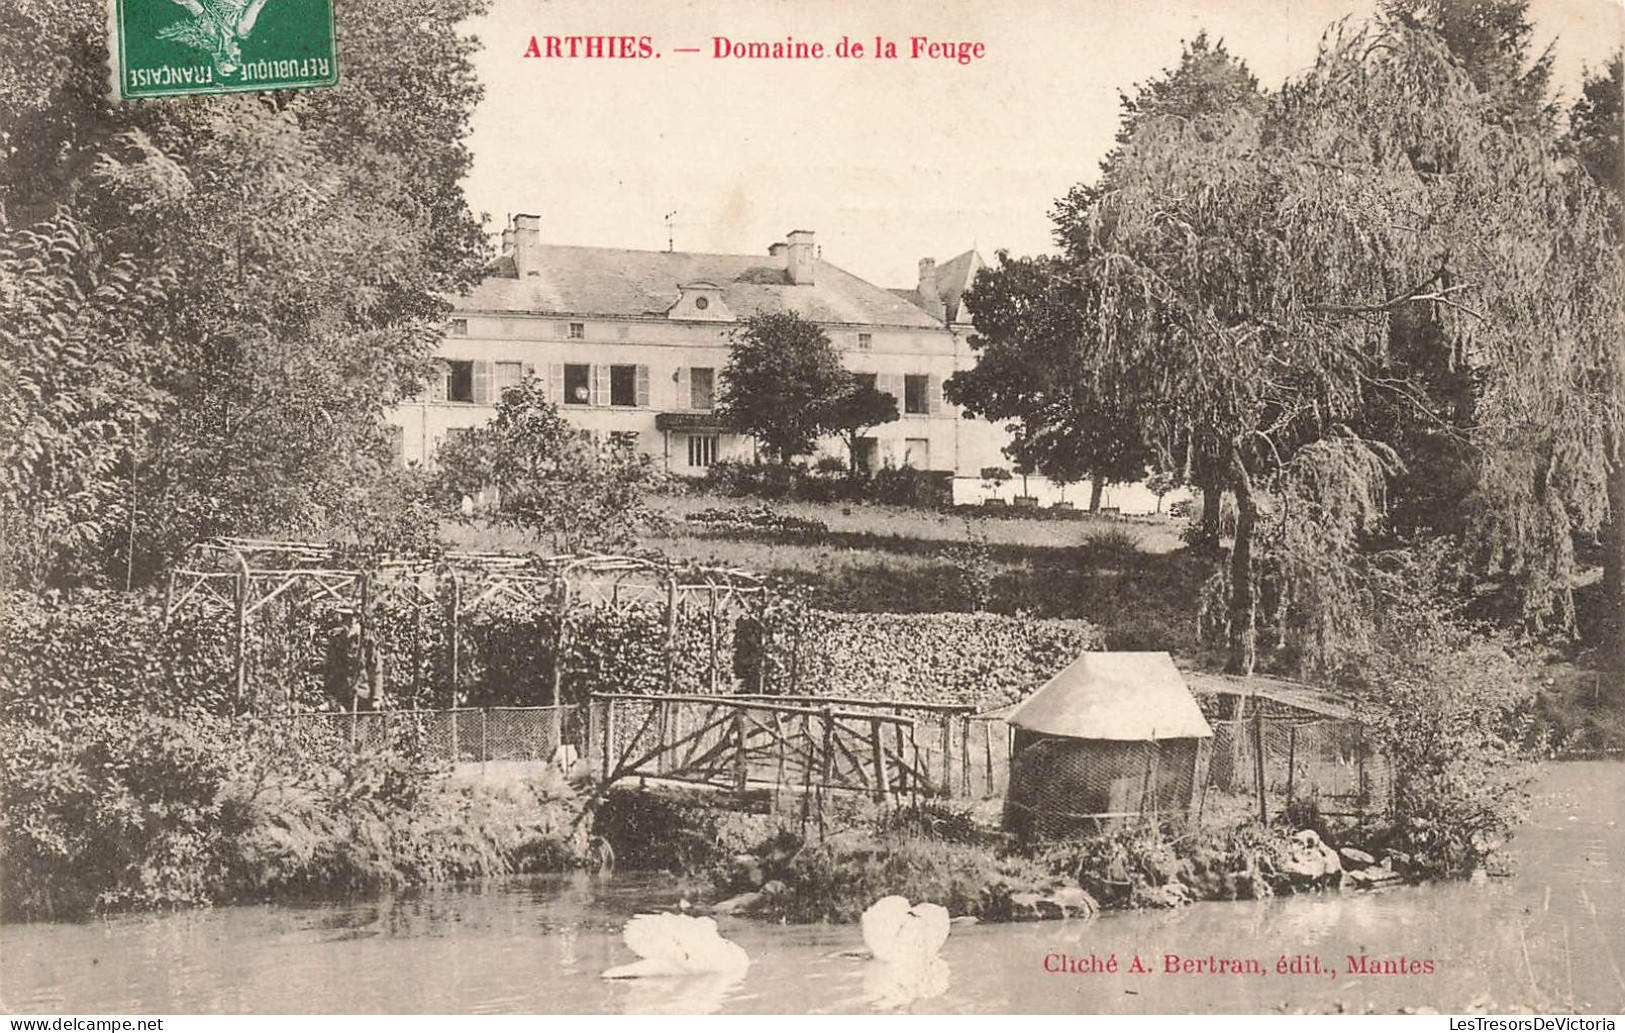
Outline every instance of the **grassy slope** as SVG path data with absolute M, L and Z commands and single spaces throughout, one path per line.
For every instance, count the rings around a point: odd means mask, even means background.
M 984 608 L 994 612 L 1087 619 L 1105 628 L 1109 648 L 1167 649 L 1186 658 L 1201 660 L 1195 634 L 1195 598 L 1212 565 L 1181 548 L 1182 521 L 1160 518 L 1050 520 L 1012 517 L 966 519 L 958 514 L 866 504 L 771 502 L 774 513 L 823 522 L 828 532 L 814 534 L 720 530 L 684 521 L 684 516 L 704 509 L 756 509 L 761 501 L 692 494 L 653 499 L 653 507 L 668 519 L 666 528 L 645 538 L 644 545 L 667 555 L 726 564 L 782 577 L 806 586 L 819 607 L 854 612 L 928 612 L 973 610 L 974 597 L 963 576 L 965 554 L 973 538 L 985 541 L 987 587 Z M 448 541 L 456 547 L 521 550 L 529 547 L 521 536 L 456 526 L 447 529 Z

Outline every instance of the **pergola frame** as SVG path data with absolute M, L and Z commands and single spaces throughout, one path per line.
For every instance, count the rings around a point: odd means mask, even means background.
M 411 555 L 383 554 L 367 563 L 357 551 L 337 544 L 222 537 L 195 543 L 169 575 L 165 600 L 166 620 L 190 606 L 227 609 L 234 614 L 234 682 L 239 702 L 246 696 L 248 677 L 248 633 L 254 617 L 274 600 L 329 599 L 358 616 L 363 654 L 351 706 L 359 710 L 360 686 L 377 678 L 379 669 L 372 613 L 378 600 L 395 595 L 411 606 L 420 628 L 425 611 L 441 611 L 442 592 L 451 592 L 445 618 L 449 622 L 450 672 L 454 692 L 461 667 L 461 624 L 468 615 L 499 600 L 559 613 L 556 656 L 563 658 L 573 608 L 585 603 L 627 613 L 640 604 L 663 604 L 666 613 L 665 678 L 667 691 L 675 690 L 675 657 L 679 616 L 697 610 L 706 614 L 710 647 L 710 691 L 721 691 L 719 621 L 742 616 L 760 619 L 777 594 L 761 576 L 734 568 L 625 555 L 543 555 L 458 551 Z M 562 697 L 563 662 L 555 662 L 549 702 L 556 704 Z M 420 631 L 414 635 L 414 648 L 422 648 Z

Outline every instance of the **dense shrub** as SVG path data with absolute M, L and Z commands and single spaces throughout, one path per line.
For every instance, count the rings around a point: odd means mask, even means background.
M 1168 907 L 1196 900 L 1231 900 L 1267 897 L 1290 885 L 1280 862 L 1287 852 L 1289 830 L 1250 822 L 1191 830 L 1148 821 L 1128 823 L 1094 836 L 1049 846 L 1040 852 L 1037 859 L 1047 869 L 1075 880 L 1105 907 Z
M 7 749 L 0 757 L 0 911 L 8 918 L 67 917 L 86 912 L 196 904 L 316 889 L 362 889 L 565 867 L 583 857 L 587 844 L 578 816 L 582 806 L 569 786 L 546 777 L 504 785 L 458 783 L 426 768 L 407 729 L 385 750 L 358 751 L 307 726 L 283 722 L 256 723 L 198 716 L 180 720 L 125 710 L 86 717 L 0 725 Z
M 791 533 L 807 535 L 821 535 L 828 532 L 828 527 L 823 521 L 801 518 L 779 513 L 764 504 L 739 508 L 712 507 L 688 514 L 685 518 L 687 522 L 703 525 L 710 529 L 743 532 Z
M 225 880 L 227 842 L 236 831 L 220 801 L 220 790 L 231 772 L 229 741 L 223 722 L 200 717 L 186 722 L 132 711 L 118 714 L 95 714 L 72 723 L 56 716 L 40 724 L 0 724 L 7 746 L 0 754 L 0 908 L 7 917 L 66 917 L 86 911 L 205 903 Z
M 1393 823 L 1384 845 L 1409 855 L 1416 870 L 1433 875 L 1462 874 L 1482 865 L 1509 837 L 1526 812 L 1527 786 L 1534 771 L 1526 745 L 1532 730 L 1533 685 L 1510 656 L 1487 642 L 1423 645 L 1408 654 L 1373 657 L 1366 698 L 1375 749 L 1403 761 L 1393 794 Z
M 710 467 L 701 483 L 707 492 L 732 497 L 755 497 L 773 500 L 790 499 L 812 502 L 877 502 L 895 505 L 934 508 L 952 505 L 953 474 L 948 471 L 928 471 L 911 468 L 883 468 L 870 473 L 851 474 L 840 467 L 745 463 L 724 461 Z
M 153 714 L 173 716 L 194 711 L 221 712 L 235 699 L 229 616 L 190 609 L 166 623 L 160 598 L 148 595 L 87 590 L 66 594 L 9 593 L 0 598 L 0 718 L 42 721 L 58 711 L 82 714 L 139 708 Z

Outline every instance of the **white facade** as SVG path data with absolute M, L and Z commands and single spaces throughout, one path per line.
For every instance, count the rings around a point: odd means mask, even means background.
M 399 428 L 398 457 L 405 463 L 432 464 L 436 448 L 451 433 L 489 421 L 504 388 L 533 373 L 572 423 L 603 435 L 630 434 L 635 447 L 675 474 L 698 475 L 718 459 L 749 460 L 755 443 L 726 431 L 713 413 L 732 333 L 744 318 L 758 311 L 796 311 L 820 324 L 853 372 L 874 374 L 876 387 L 897 397 L 900 419 L 875 429 L 868 463 L 977 475 L 984 466 L 1005 465 L 1003 429 L 980 420 L 967 420 L 943 396 L 942 381 L 976 362 L 967 341 L 971 328 L 948 317 L 958 304 L 928 312 L 909 292 L 884 291 L 814 257 L 810 232 L 796 231 L 761 258 L 542 246 L 535 217 L 521 216 L 504 237 L 509 246 L 495 274 L 455 304 L 452 330 L 439 349 L 442 373 L 424 397 L 401 404 L 390 419 Z M 819 453 L 847 460 L 845 444 L 833 438 L 820 443 Z

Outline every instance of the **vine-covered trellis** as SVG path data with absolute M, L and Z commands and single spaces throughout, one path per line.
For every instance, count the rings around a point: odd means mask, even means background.
M 726 567 L 628 555 L 545 556 L 453 551 L 407 555 L 383 553 L 337 544 L 218 537 L 194 545 L 170 573 L 165 600 L 166 617 L 190 607 L 223 609 L 234 617 L 233 685 L 244 706 L 274 703 L 255 687 L 280 681 L 291 709 L 316 655 L 323 657 L 329 706 L 335 696 L 350 709 L 382 706 L 387 699 L 436 700 L 456 705 L 480 657 L 474 656 L 469 629 L 494 613 L 520 616 L 508 629 L 505 651 L 547 658 L 506 676 L 544 682 L 526 686 L 538 702 L 554 704 L 595 691 L 641 689 L 665 691 L 795 690 L 798 621 L 777 619 L 799 607 L 799 601 L 753 573 Z M 635 684 L 615 684 L 619 670 Z M 589 684 L 572 686 L 572 673 Z

